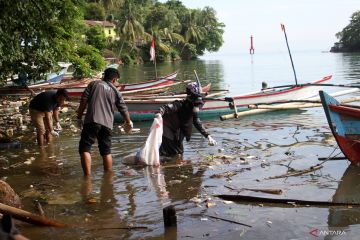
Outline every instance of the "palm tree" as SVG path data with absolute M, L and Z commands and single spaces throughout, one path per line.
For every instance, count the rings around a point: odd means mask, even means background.
M 210 28 L 212 26 L 216 26 L 218 21 L 217 20 L 216 16 L 216 12 L 213 8 L 209 7 L 205 7 L 200 13 L 201 17 L 200 19 L 202 23 L 203 24 L 200 24 L 206 28 Z
M 169 9 L 169 7 L 165 5 L 160 5 L 155 7 L 151 9 L 151 13 L 147 16 L 145 25 L 147 30 L 155 40 L 156 48 L 161 49 L 163 52 L 168 53 L 170 52 L 174 44 L 184 43 L 185 41 L 184 37 L 180 33 L 179 29 L 181 29 L 181 25 L 177 16 L 174 10 Z
M 170 51 L 171 47 L 170 43 L 175 43 L 173 42 L 180 43 L 185 43 L 185 40 L 182 35 L 179 34 L 168 28 L 163 28 L 153 27 L 152 30 L 152 36 L 157 46 L 158 47 L 162 50 L 167 53 Z
M 199 24 L 201 21 L 201 12 L 198 10 L 189 10 L 187 14 L 185 15 L 183 24 L 183 28 L 182 32 L 185 37 L 186 42 L 191 42 L 198 43 L 204 38 L 205 34 L 205 28 Z
M 119 23 L 118 22 L 118 27 L 120 31 L 120 36 L 122 39 L 122 45 L 120 51 L 120 55 L 125 42 L 127 42 L 134 47 L 136 46 L 136 42 L 140 40 L 147 39 L 149 38 L 148 34 L 145 34 L 144 28 L 142 24 L 139 20 L 141 16 L 134 11 L 133 10 L 133 2 L 130 0 L 125 0 L 124 3 L 121 13 L 121 17 Z

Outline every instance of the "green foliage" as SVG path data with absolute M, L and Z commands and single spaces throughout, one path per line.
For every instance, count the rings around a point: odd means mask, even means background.
M 79 66 L 75 66 L 75 71 L 77 76 L 84 77 L 89 77 L 97 71 L 104 69 L 105 65 L 105 61 L 101 55 L 99 50 L 92 46 L 84 44 L 81 44 L 76 50 L 76 52 L 78 56 L 81 60 L 77 62 Z M 76 60 L 77 58 L 73 59 Z M 80 74 L 82 73 L 83 75 Z
M 340 32 L 336 34 L 336 35 L 340 41 L 339 41 L 343 46 L 344 49 L 348 49 L 350 51 L 360 51 L 360 11 L 356 11 L 358 12 L 353 13 L 351 17 L 350 23 Z
M 223 43 L 223 33 L 224 26 L 216 17 L 216 12 L 211 8 L 207 7 L 203 9 L 188 9 L 179 0 L 171 0 L 165 3 L 161 3 L 156 0 L 20 0 L 6 1 L 2 0 L 0 4 L 0 79 L 5 80 L 10 74 L 25 73 L 32 79 L 42 79 L 45 74 L 53 70 L 59 61 L 71 61 L 76 69 L 76 77 L 89 76 L 95 71 L 102 70 L 104 66 L 100 51 L 106 48 L 114 53 L 115 57 L 121 57 L 124 63 L 139 63 L 149 60 L 149 47 L 153 38 L 155 39 L 157 61 L 166 61 L 178 59 L 193 59 L 203 54 L 207 51 L 217 51 Z M 95 27 L 87 30 L 83 23 L 84 18 L 91 20 L 104 20 L 106 15 L 115 24 L 120 40 L 107 46 L 102 31 Z M 343 37 L 348 35 L 347 31 L 343 31 Z M 81 36 L 86 34 L 86 40 Z M 344 37 L 344 42 L 349 41 Z
M 182 51 L 180 53 L 182 59 L 187 60 L 195 59 L 198 55 L 197 54 L 197 49 L 195 44 L 186 44 L 182 49 Z
M 76 56 L 71 56 L 70 60 L 72 63 L 75 69 L 74 74 L 73 72 L 73 77 L 81 79 L 79 78 L 81 78 L 85 76 L 91 76 L 93 73 L 93 71 L 92 71 L 89 63 L 84 59 L 80 57 L 75 55 Z
M 176 59 L 180 56 L 186 59 L 191 59 L 204 54 L 207 51 L 218 51 L 223 43 L 224 24 L 218 21 L 215 10 L 209 7 L 202 9 L 189 9 L 184 6 L 181 1 L 173 0 L 163 3 L 151 0 L 119 0 L 112 3 L 119 5 L 119 10 L 115 14 L 115 20 L 120 38 L 119 49 L 116 50 L 119 56 L 127 54 L 128 58 L 134 60 L 131 53 L 127 52 L 140 47 L 138 58 L 149 60 L 149 47 L 152 39 L 155 40 L 156 55 L 157 61 L 166 61 Z M 130 50 L 126 46 L 131 46 Z M 130 62 L 125 59 L 125 63 Z
M 106 47 L 107 43 L 106 37 L 104 32 L 101 26 L 97 25 L 93 26 L 91 26 L 87 29 L 86 34 L 86 43 L 90 45 L 91 45 L 99 50 L 101 50 Z
M 78 36 L 76 31 L 76 27 L 81 18 L 79 6 L 81 6 L 81 2 L 77 0 L 41 0 L 33 1 L 14 0 L 12 1 L 0 1 L 0 78 L 3 82 L 10 74 L 25 72 L 33 79 L 41 79 L 45 73 L 51 71 L 58 61 L 63 60 L 64 56 L 69 57 L 74 41 Z
M 115 54 L 112 50 L 108 49 L 104 49 L 101 51 L 101 55 L 105 58 L 115 58 L 116 56 Z
M 103 6 L 101 4 L 97 3 L 89 3 L 85 8 L 84 18 L 87 20 L 96 20 L 103 21 L 105 18 L 105 10 Z

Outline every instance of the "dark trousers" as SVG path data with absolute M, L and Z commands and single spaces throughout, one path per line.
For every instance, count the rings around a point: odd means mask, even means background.
M 179 154 L 183 154 L 184 150 L 183 143 L 183 139 L 175 140 L 171 140 L 168 138 L 164 136 L 162 138 L 162 143 L 159 150 L 161 156 L 169 156 L 167 157 L 173 156 Z

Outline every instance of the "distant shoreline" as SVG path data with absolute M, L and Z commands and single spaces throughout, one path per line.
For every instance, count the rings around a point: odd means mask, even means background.
M 335 44 L 332 48 L 331 46 L 330 52 L 335 53 L 356 53 L 360 52 L 360 49 L 354 50 L 337 43 L 338 44 Z

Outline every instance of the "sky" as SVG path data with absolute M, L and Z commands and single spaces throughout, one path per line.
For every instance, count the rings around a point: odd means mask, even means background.
M 182 0 L 183 4 L 188 8 L 203 8 L 207 6 L 214 8 L 217 13 L 218 20 L 226 25 L 223 37 L 225 42 L 218 53 L 229 54 L 245 53 L 249 52 L 250 44 L 250 36 L 253 35 L 255 52 L 278 52 L 287 51 L 284 34 L 281 30 L 280 24 L 284 23 L 291 51 L 305 51 L 309 50 L 328 51 L 338 39 L 334 35 L 349 24 L 351 15 L 360 9 L 360 0 Z M 166 2 L 165 0 L 159 2 Z

